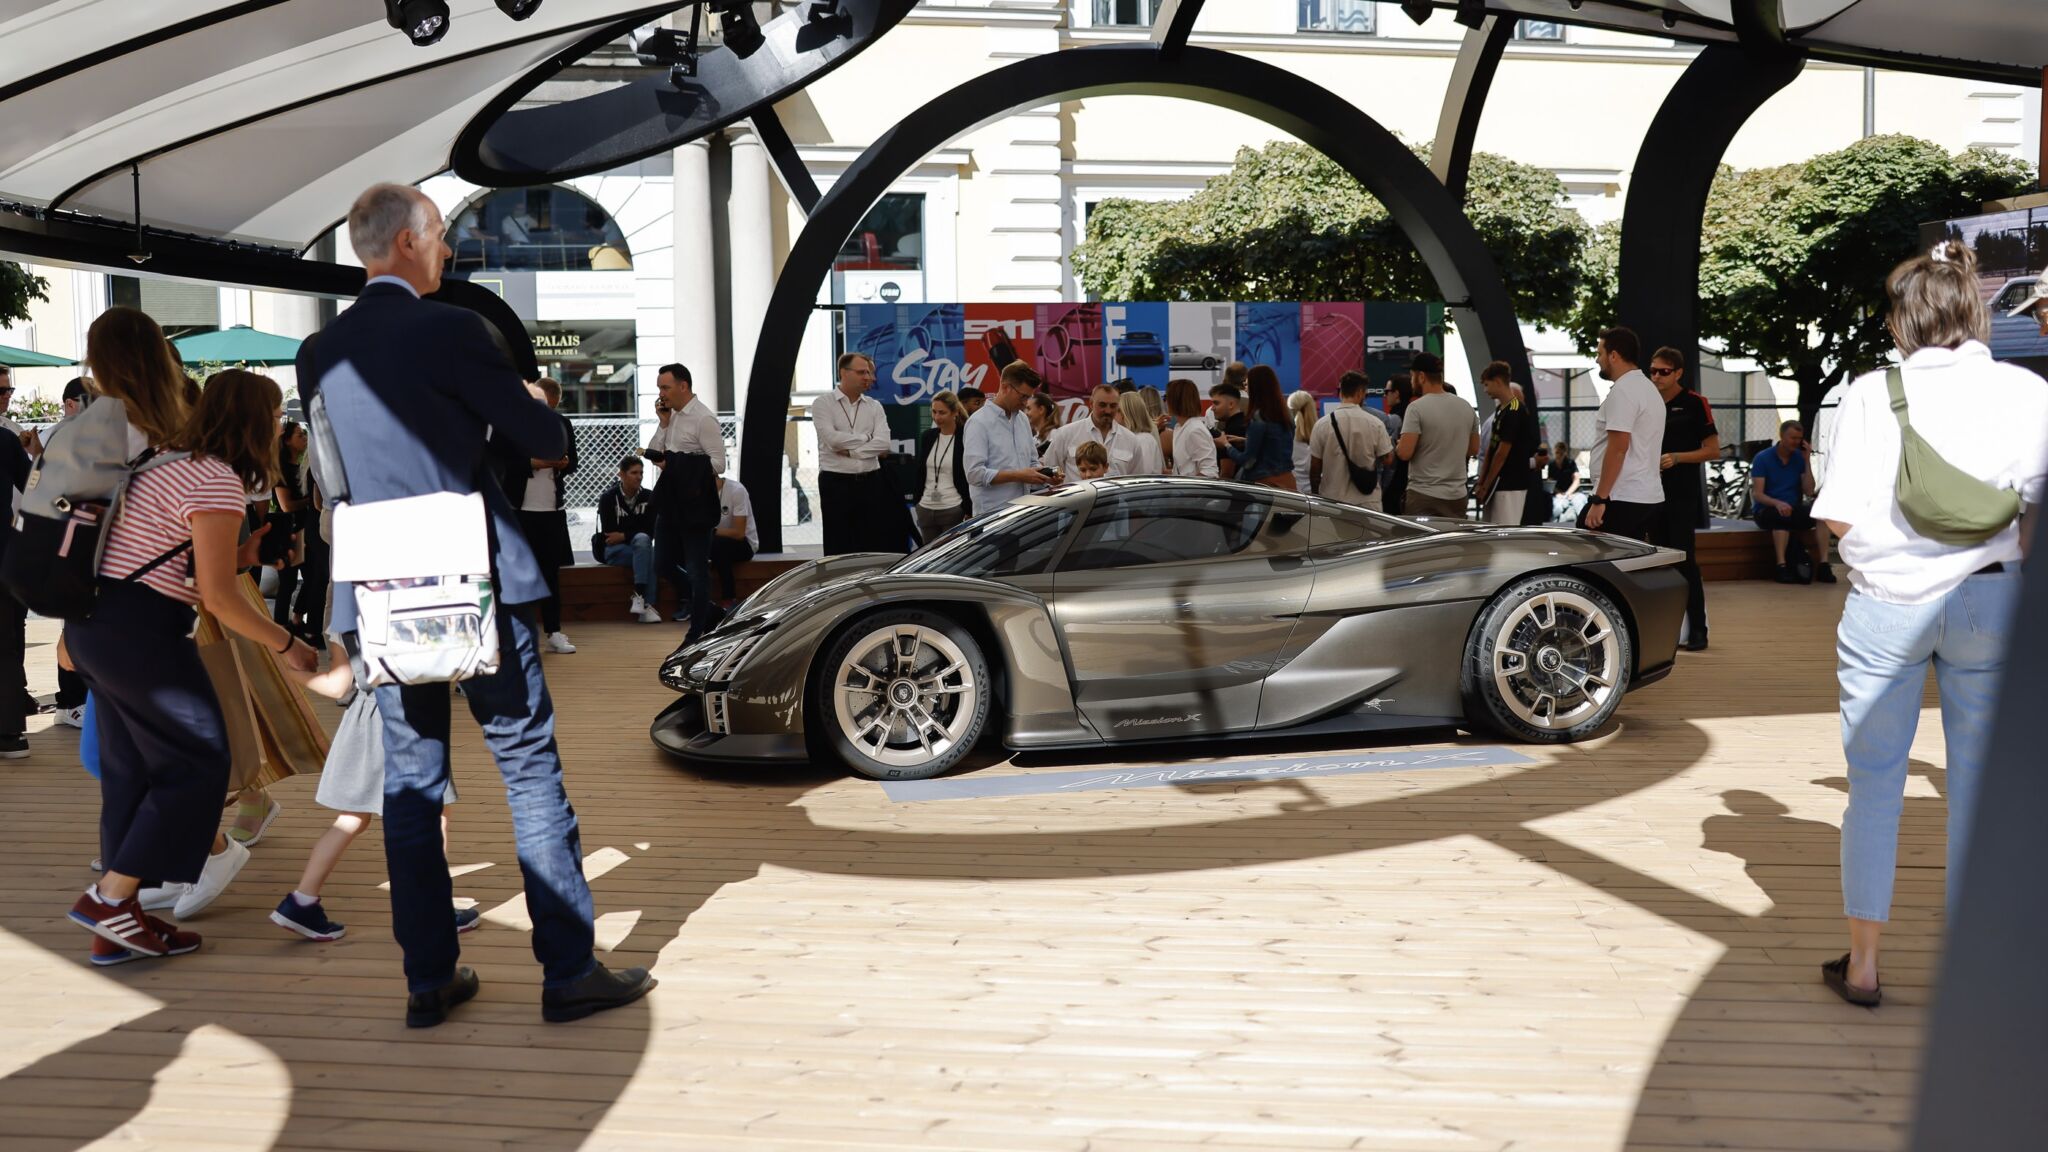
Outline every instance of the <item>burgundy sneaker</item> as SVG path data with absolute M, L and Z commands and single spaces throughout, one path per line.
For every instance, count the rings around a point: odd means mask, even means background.
M 103 939 L 146 957 L 157 957 L 167 954 L 169 944 L 150 923 L 136 898 L 131 897 L 116 904 L 106 904 L 89 891 L 81 894 L 69 913 L 70 919 Z
M 146 924 L 159 935 L 166 945 L 165 956 L 176 956 L 196 951 L 201 947 L 202 937 L 199 933 L 188 931 L 155 916 L 145 914 L 144 919 Z
M 141 955 L 95 934 L 89 960 L 94 966 L 109 967 L 143 959 Z

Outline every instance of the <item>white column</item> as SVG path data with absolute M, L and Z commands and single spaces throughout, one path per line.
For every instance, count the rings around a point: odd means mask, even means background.
M 761 327 L 775 284 L 771 210 L 773 204 L 767 150 L 749 124 L 730 129 L 731 171 L 728 208 L 731 343 L 735 376 L 731 406 L 735 412 L 744 413 L 754 355 L 762 335 Z
M 692 371 L 695 393 L 714 409 L 722 408 L 726 393 L 717 377 L 717 317 L 713 255 L 712 212 L 708 138 L 679 147 L 674 154 L 674 210 L 673 229 L 675 357 Z M 648 379 L 643 387 L 651 389 L 655 381 Z

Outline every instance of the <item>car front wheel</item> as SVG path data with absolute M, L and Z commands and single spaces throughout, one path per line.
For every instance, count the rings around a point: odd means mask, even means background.
M 1632 665 L 1632 642 L 1618 609 L 1604 592 L 1576 576 L 1553 574 L 1523 578 L 1506 588 L 1483 609 L 1469 636 L 1464 660 L 1463 687 L 1469 717 L 1511 738 L 1538 743 L 1567 743 L 1591 736 L 1611 718 L 1626 691 Z
M 957 622 L 941 614 L 916 609 L 883 612 L 857 622 L 838 637 L 824 653 L 814 691 L 812 713 L 826 732 L 832 750 L 855 772 L 878 780 L 914 780 L 939 775 L 955 766 L 977 743 L 988 718 L 991 679 L 986 659 L 971 634 Z

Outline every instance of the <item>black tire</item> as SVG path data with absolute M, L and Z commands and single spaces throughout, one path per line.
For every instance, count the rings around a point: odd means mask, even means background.
M 1518 578 L 1499 593 L 1480 612 L 1467 639 L 1461 680 L 1468 719 L 1509 738 L 1530 743 L 1570 743 L 1590 737 L 1609 721 L 1627 691 L 1633 664 L 1633 640 L 1622 612 L 1606 593 L 1588 581 L 1564 572 Z
M 974 749 L 985 731 L 994 684 L 987 661 L 971 633 L 948 615 L 920 609 L 893 609 L 860 618 L 844 629 L 823 649 L 812 680 L 806 731 L 855 773 L 877 780 L 923 780 L 949 771 Z M 902 657 L 904 637 L 914 637 L 907 664 Z M 874 691 L 854 686 L 863 675 Z
M 1203 360 L 1202 365 L 1203 370 L 1208 371 L 1215 371 L 1221 367 L 1221 361 L 1213 357 L 1208 357 Z

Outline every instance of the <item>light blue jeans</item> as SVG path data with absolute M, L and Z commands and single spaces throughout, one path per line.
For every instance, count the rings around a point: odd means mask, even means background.
M 1927 669 L 1931 661 L 1935 672 L 1946 744 L 1947 892 L 1951 907 L 1959 889 L 1973 806 L 1990 737 L 1998 689 L 2022 578 L 2014 564 L 2006 572 L 1972 576 L 1942 599 L 1921 605 L 1894 605 L 1852 590 L 1838 629 L 1838 672 L 1842 734 L 1848 769 L 1849 799 L 1842 830 L 1841 866 L 1846 916 L 1887 922 L 1892 900 L 1898 836 L 1910 750 L 1917 727 Z
M 632 570 L 634 588 L 651 607 L 658 599 L 655 570 L 655 545 L 649 534 L 637 533 L 627 541 L 605 546 L 602 561 L 610 566 L 629 566 Z

